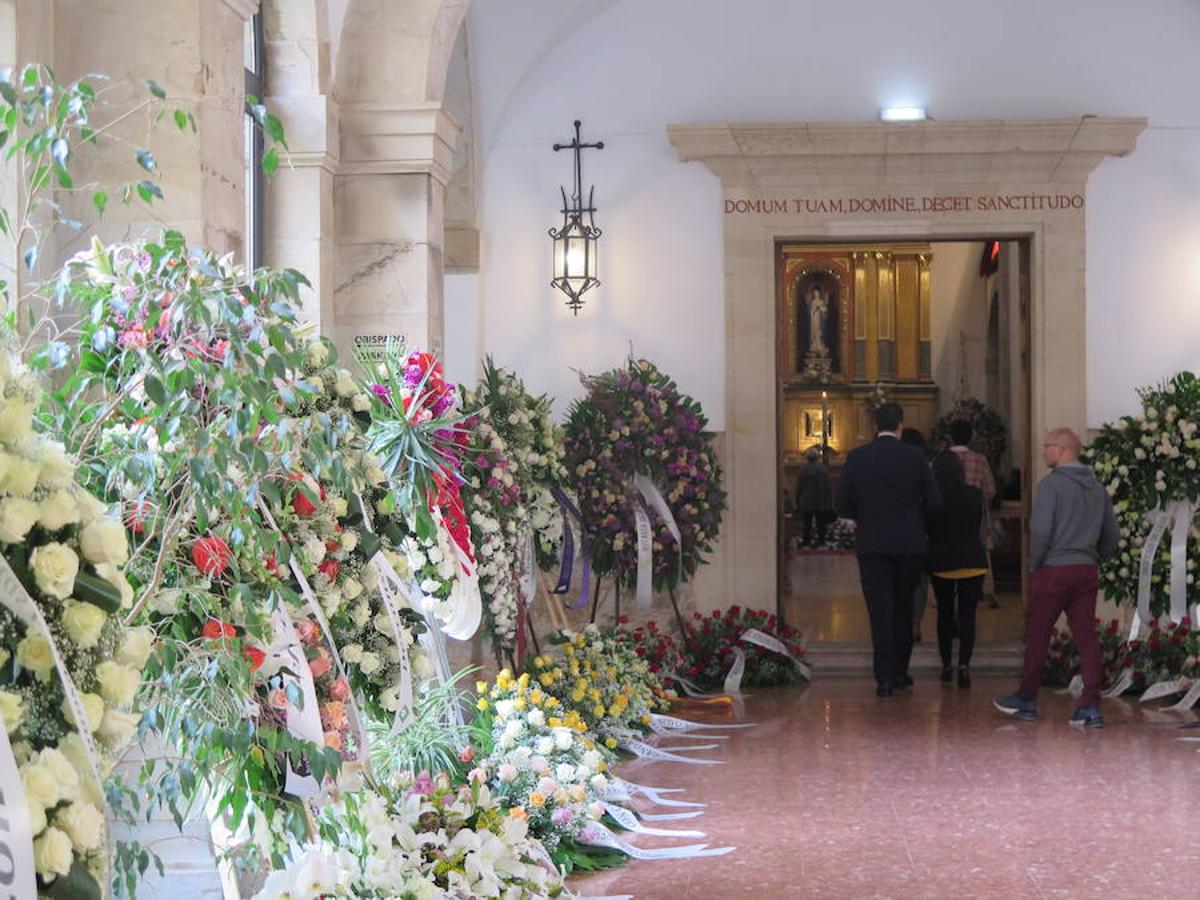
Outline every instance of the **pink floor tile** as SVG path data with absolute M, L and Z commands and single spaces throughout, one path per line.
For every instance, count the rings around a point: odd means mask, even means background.
M 1011 721 L 992 710 L 991 697 L 1014 687 L 1009 679 L 977 678 L 971 690 L 961 690 L 930 681 L 888 700 L 875 699 L 871 682 L 855 679 L 820 681 L 808 688 L 758 689 L 746 702 L 746 718 L 759 726 L 735 732 L 718 750 L 697 754 L 725 761 L 713 767 L 639 762 L 623 765 L 618 772 L 632 781 L 687 789 L 677 797 L 709 803 L 703 816 L 675 826 L 705 830 L 709 844 L 737 846 L 731 855 L 711 859 L 633 862 L 621 870 L 573 878 L 572 885 L 584 895 L 633 894 L 640 898 L 826 897 L 830 898 L 1085 897 L 1197 896 L 1192 875 L 1200 861 L 1200 843 L 1194 840 L 1200 797 L 1200 745 L 1176 740 L 1200 731 L 1178 729 L 1190 716 L 1151 715 L 1135 702 L 1104 702 L 1108 728 L 1084 733 L 1066 725 L 1074 700 L 1049 691 L 1040 698 L 1041 719 L 1030 723 Z M 632 842 L 644 847 L 665 846 L 678 841 L 640 836 Z

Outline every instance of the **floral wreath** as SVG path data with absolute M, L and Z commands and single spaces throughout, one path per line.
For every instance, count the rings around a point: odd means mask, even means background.
M 707 421 L 698 402 L 679 391 L 675 382 L 647 361 L 629 359 L 624 366 L 596 376 L 582 376 L 586 396 L 572 404 L 565 429 L 566 466 L 573 475 L 584 529 L 592 537 L 592 568 L 598 575 L 610 575 L 631 586 L 636 578 L 637 560 L 634 508 L 644 502 L 631 481 L 634 474 L 645 474 L 665 499 L 680 532 L 683 546 L 677 547 L 667 523 L 648 505 L 653 541 L 653 582 L 655 589 L 671 589 L 691 577 L 716 540 L 727 497 L 721 482 L 721 468 L 706 427 Z
M 1182 372 L 1157 387 L 1138 390 L 1143 412 L 1103 426 L 1099 434 L 1083 452 L 1083 457 L 1111 496 L 1121 534 L 1116 553 L 1101 565 L 1101 579 L 1106 592 L 1117 603 L 1136 604 L 1142 549 L 1152 528 L 1151 515 L 1177 501 L 1198 502 L 1200 493 L 1200 380 L 1192 372 Z M 1157 546 L 1150 581 L 1150 611 L 1155 616 L 1167 614 L 1169 607 L 1171 536 L 1169 529 Z M 1200 531 L 1193 522 L 1187 533 L 1187 560 L 1186 581 L 1189 606 L 1199 598 L 1194 579 L 1200 547 Z
M 1001 470 L 1003 456 L 1007 446 L 1007 428 L 999 413 L 979 400 L 970 397 L 957 400 L 949 411 L 936 422 L 931 437 L 931 447 L 938 448 L 951 446 L 951 426 L 958 421 L 966 421 L 972 426 L 973 432 L 971 448 L 983 454 L 989 463 L 998 482 L 1004 474 Z

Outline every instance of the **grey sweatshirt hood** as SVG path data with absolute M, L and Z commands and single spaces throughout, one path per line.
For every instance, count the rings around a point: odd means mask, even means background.
M 1058 465 L 1038 486 L 1030 525 L 1031 541 L 1030 549 L 1031 567 L 1035 571 L 1043 566 L 1094 565 L 1111 555 L 1118 543 L 1119 533 L 1108 492 L 1096 479 L 1091 469 L 1081 464 Z

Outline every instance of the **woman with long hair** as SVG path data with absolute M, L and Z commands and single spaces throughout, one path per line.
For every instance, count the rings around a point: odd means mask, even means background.
M 919 643 L 922 639 L 922 621 L 926 611 L 929 586 L 929 575 L 927 571 L 923 570 L 915 590 L 913 606 L 913 643 Z M 907 427 L 901 433 L 900 440 L 918 448 L 928 459 L 928 447 L 922 432 L 915 428 Z
M 942 499 L 942 508 L 929 520 L 929 568 L 932 574 L 932 585 L 937 604 L 938 640 L 942 664 L 941 682 L 950 682 L 953 676 L 952 659 L 953 642 L 956 636 L 959 642 L 958 686 L 970 686 L 969 668 L 975 639 L 975 618 L 977 605 L 982 596 L 984 577 L 987 571 L 987 557 L 980 535 L 984 504 L 982 491 L 965 482 L 962 462 L 955 452 L 945 449 L 933 462 L 934 479 Z

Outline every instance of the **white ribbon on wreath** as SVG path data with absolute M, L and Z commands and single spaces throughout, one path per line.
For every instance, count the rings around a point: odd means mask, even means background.
M 1184 499 L 1169 502 L 1165 508 L 1161 506 L 1146 515 L 1152 527 L 1143 544 L 1139 565 L 1136 613 L 1131 624 L 1130 641 L 1137 637 L 1141 624 L 1150 622 L 1152 618 L 1150 606 L 1154 563 L 1163 537 L 1168 527 L 1171 528 L 1169 593 L 1169 616 L 1172 622 L 1179 622 L 1188 615 L 1187 592 L 1187 544 L 1193 519 L 1200 508 L 1200 504 Z
M 637 585 L 636 600 L 638 608 L 644 611 L 651 608 L 653 596 L 652 580 L 653 564 L 653 548 L 651 524 L 648 516 L 640 504 L 635 503 L 634 508 L 637 542 Z M 657 487 L 646 474 L 639 473 L 634 475 L 633 482 L 640 495 L 665 523 L 675 542 L 679 563 L 682 569 L 682 547 L 681 534 L 671 509 Z

